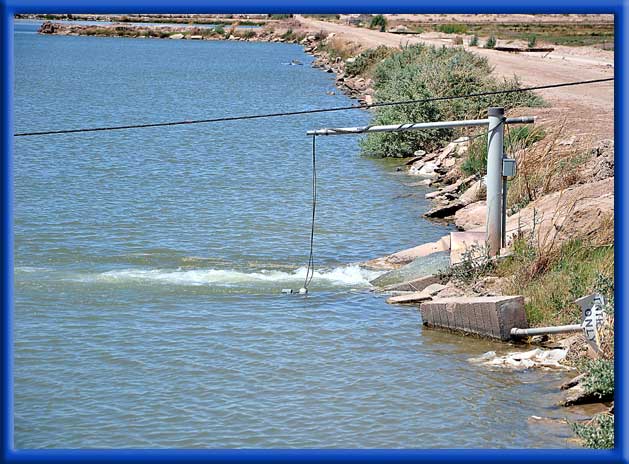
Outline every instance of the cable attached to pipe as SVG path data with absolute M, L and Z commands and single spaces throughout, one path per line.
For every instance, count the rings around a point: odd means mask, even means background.
M 309 255 L 304 283 L 304 287 L 299 292 L 304 294 L 308 292 L 308 288 L 314 276 L 314 239 L 315 223 L 317 199 L 317 183 L 316 160 L 316 137 L 314 134 L 312 137 L 312 215 L 310 237 L 310 248 Z

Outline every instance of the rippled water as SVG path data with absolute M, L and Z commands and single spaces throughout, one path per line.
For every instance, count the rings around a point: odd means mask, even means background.
M 317 270 L 309 297 L 280 295 L 281 288 L 299 288 L 305 275 L 310 215 L 310 141 L 306 129 L 367 123 L 369 115 L 355 111 L 257 121 L 15 139 L 15 445 L 25 447 L 527 447 L 566 446 L 567 428 L 552 432 L 529 422 L 529 415 L 562 416 L 554 406 L 559 373 L 493 371 L 468 363 L 468 359 L 490 350 L 505 350 L 505 346 L 422 329 L 418 311 L 385 305 L 383 297 L 369 291 L 368 281 L 378 275 L 351 264 L 437 238 L 449 230 L 419 218 L 428 206 L 422 189 L 408 186 L 409 180 L 395 171 L 395 163 L 361 158 L 355 137 L 331 137 L 318 140 L 319 204 L 315 251 Z M 19 22 L 15 39 L 15 124 L 17 132 L 188 119 L 348 105 L 346 96 L 325 94 L 334 88 L 333 76 L 314 69 L 299 45 L 36 36 L 36 24 Z M 306 65 L 287 66 L 294 58 Z

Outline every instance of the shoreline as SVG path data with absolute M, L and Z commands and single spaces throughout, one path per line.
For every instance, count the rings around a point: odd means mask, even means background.
M 339 56 L 333 58 L 326 48 L 327 42 L 335 37 L 334 33 L 324 35 L 305 31 L 294 32 L 292 27 L 300 27 L 289 20 L 284 27 L 275 29 L 264 28 L 253 34 L 247 34 L 232 27 L 225 35 L 206 33 L 200 28 L 164 26 L 144 26 L 121 24 L 85 26 L 66 24 L 59 28 L 45 26 L 51 31 L 46 33 L 60 35 L 78 35 L 106 37 L 153 38 L 177 40 L 223 40 L 257 42 L 285 43 L 303 45 L 304 52 L 316 57 L 311 66 L 336 75 L 335 86 L 349 97 L 368 104 L 373 102 L 373 80 L 360 76 L 347 76 L 346 71 L 346 61 Z M 453 220 L 459 230 L 474 231 L 481 228 L 485 214 L 484 203 L 480 198 L 483 187 L 482 177 L 476 176 L 463 176 L 458 169 L 469 148 L 469 140 L 461 140 L 429 154 L 418 150 L 413 158 L 401 160 L 410 175 L 417 178 L 422 186 L 439 186 L 437 190 L 428 193 L 425 197 L 434 201 L 436 207 L 425 213 L 426 219 Z M 451 242 L 445 243 L 447 236 L 432 244 L 423 244 L 413 249 L 368 261 L 386 266 L 390 269 L 399 268 L 419 257 L 450 248 Z M 573 196 L 579 198 L 595 192 L 602 184 L 608 189 L 609 177 L 599 180 L 605 184 L 594 183 L 572 186 Z M 544 196 L 539 201 L 513 213 L 510 217 L 511 224 L 527 218 L 530 211 L 543 207 L 550 211 L 548 202 L 544 203 Z M 611 150 L 607 147 L 603 157 L 609 158 L 610 153 L 613 167 L 613 140 Z M 434 296 L 443 296 L 453 289 L 442 289 Z M 578 211 L 586 216 L 593 208 Z M 481 289 L 482 293 L 488 293 L 487 287 Z M 613 170 L 610 177 L 613 184 Z M 518 228 L 518 234 L 524 229 Z M 557 226 L 551 222 L 550 227 Z

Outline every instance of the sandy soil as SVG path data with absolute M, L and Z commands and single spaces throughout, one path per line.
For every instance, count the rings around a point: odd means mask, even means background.
M 481 48 L 464 46 L 476 53 L 487 58 L 498 76 L 511 77 L 516 74 L 524 86 L 534 86 L 566 82 L 614 77 L 614 53 L 590 47 L 576 47 L 556 46 L 552 53 L 520 53 L 516 54 Z M 576 86 L 538 91 L 551 104 L 551 108 L 537 109 L 530 112 L 544 119 L 562 118 L 567 120 L 570 131 L 576 134 L 588 134 L 595 138 L 613 138 L 613 122 L 614 98 L 613 83 L 602 83 L 590 85 Z M 435 45 L 453 46 L 452 37 L 445 34 L 435 33 L 407 36 L 323 21 L 298 16 L 299 21 L 309 30 L 333 33 L 340 37 L 368 48 L 384 45 L 391 47 L 422 42 Z

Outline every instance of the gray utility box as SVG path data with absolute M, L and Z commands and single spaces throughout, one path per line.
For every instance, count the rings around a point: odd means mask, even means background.
M 502 161 L 503 161 L 502 170 L 502 175 L 505 177 L 512 177 L 516 175 L 516 160 L 512 158 L 508 158 L 504 157 Z

